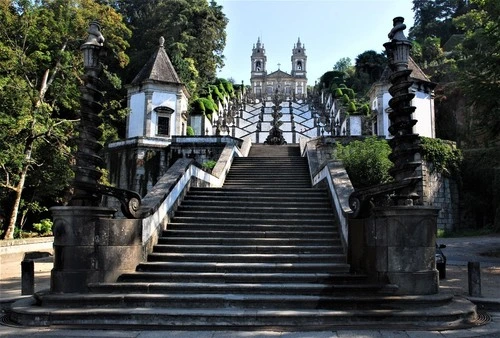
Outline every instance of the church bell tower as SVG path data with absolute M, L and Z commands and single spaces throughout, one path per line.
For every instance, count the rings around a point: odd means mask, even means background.
M 298 40 L 293 49 L 291 58 L 292 66 L 292 71 L 291 75 L 295 77 L 302 77 L 306 78 L 307 71 L 306 67 L 307 57 L 305 53 L 305 46 L 301 42 L 299 37 Z
M 265 54 L 264 44 L 262 44 L 259 37 L 257 43 L 253 46 L 251 58 L 251 76 L 250 80 L 253 93 L 257 95 L 261 95 L 265 84 L 265 80 L 267 73 L 266 67 L 267 57 Z
M 307 67 L 306 69 L 307 61 L 307 57 L 305 53 L 305 46 L 301 42 L 299 37 L 297 42 L 292 50 L 292 54 L 291 58 L 292 68 L 291 75 L 294 79 L 294 93 L 301 96 L 303 95 L 307 95 Z

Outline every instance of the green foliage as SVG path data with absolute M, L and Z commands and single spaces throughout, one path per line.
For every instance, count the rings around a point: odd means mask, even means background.
M 365 95 L 373 83 L 379 80 L 387 64 L 387 59 L 383 53 L 378 53 L 372 50 L 368 50 L 358 55 L 355 61 L 355 74 L 347 82 L 347 86 L 353 89 L 361 97 Z
M 351 100 L 348 104 L 347 111 L 351 114 L 352 114 L 356 113 L 357 109 L 356 108 L 356 104 L 352 101 Z
M 195 132 L 192 126 L 187 126 L 186 131 L 186 135 L 189 136 L 195 136 Z
M 318 84 L 320 90 L 324 88 L 327 89 L 332 88 L 336 88 L 338 87 L 345 82 L 346 73 L 342 72 L 333 70 L 335 71 L 330 71 L 326 72 L 322 75 Z
M 223 92 L 225 96 L 230 96 L 228 97 L 233 98 L 235 94 L 234 91 L 235 91 L 234 88 L 233 84 L 229 81 L 225 79 L 221 78 L 218 78 L 215 82 L 219 87 L 219 88 L 222 94 Z
M 222 103 L 224 99 L 224 95 L 223 92 L 220 91 L 219 86 L 215 85 L 209 85 L 209 92 L 211 93 L 211 97 L 213 101 L 217 104 L 218 103 Z
M 91 0 L 18 1 L 14 0 L 0 2 L 0 117 L 0 188 L 9 190 L 11 194 L 1 194 L 2 204 L 8 206 L 10 218 L 4 236 L 10 238 L 18 221 L 18 214 L 23 219 L 27 215 L 19 210 L 23 203 L 28 206 L 32 201 L 52 205 L 62 199 L 69 171 L 69 156 L 75 131 L 74 125 L 80 105 L 80 93 L 78 88 L 81 83 L 83 68 L 80 46 L 85 40 L 89 23 L 97 18 L 105 29 L 107 50 L 105 80 L 109 87 L 103 83 L 103 91 L 120 85 L 113 70 L 126 65 L 129 60 L 124 52 L 130 32 L 116 12 L 110 7 Z M 59 189 L 49 187 L 51 182 Z M 111 107 L 104 102 L 105 109 Z
M 359 108 L 358 109 L 359 114 L 367 116 L 369 116 L 371 111 L 369 104 L 365 103 L 366 104 L 361 104 Z
M 204 100 L 200 99 L 202 98 L 198 98 L 194 100 L 193 100 L 190 105 L 190 114 L 195 115 L 200 115 L 205 114 L 205 109 Z
M 451 143 L 435 138 L 421 137 L 421 143 L 422 155 L 424 159 L 432 163 L 433 169 L 437 172 L 449 175 L 454 175 L 458 174 L 462 159 L 462 152 Z
M 215 81 L 217 68 L 222 68 L 224 64 L 224 58 L 223 53 L 226 42 L 226 28 L 228 21 L 220 5 L 215 2 L 209 2 L 205 0 L 162 0 L 154 1 L 132 0 L 114 2 L 117 9 L 129 24 L 133 31 L 130 53 L 131 59 L 131 67 L 123 76 L 127 84 L 137 74 L 151 54 L 157 48 L 160 35 L 165 37 L 165 48 L 182 82 L 188 85 L 194 96 L 207 84 Z
M 209 120 L 212 120 L 212 115 L 218 111 L 218 107 L 212 99 L 211 97 L 209 98 L 201 97 L 203 98 L 199 98 L 199 99 L 202 103 L 205 109 L 203 113 Z
M 500 3 L 496 0 L 474 0 L 470 2 L 477 8 L 459 17 L 454 21 L 465 33 L 465 38 L 461 46 L 463 59 L 459 62 L 460 74 L 460 86 L 463 90 L 474 113 L 471 119 L 466 123 L 471 123 L 474 128 L 474 136 L 479 144 L 490 145 L 500 142 L 500 102 L 499 98 L 500 88 L 500 28 L 498 21 L 500 14 Z
M 375 137 L 371 137 L 361 141 L 354 141 L 345 146 L 339 143 L 335 145 L 334 157 L 342 161 L 353 185 L 356 188 L 361 188 L 387 182 L 392 179 L 389 174 L 389 170 L 392 166 L 392 162 L 388 159 L 391 149 L 386 140 L 379 139 Z
M 461 33 L 460 29 L 453 23 L 453 18 L 457 17 L 467 12 L 470 8 L 473 1 L 463 0 L 443 0 L 431 1 L 413 0 L 414 21 L 414 25 L 410 30 L 409 37 L 422 43 L 428 37 L 435 37 L 445 43 L 454 34 Z
M 209 172 L 216 166 L 217 162 L 213 160 L 208 160 L 202 164 L 202 169 Z
M 334 71 L 338 71 L 340 72 L 347 73 L 350 67 L 352 67 L 352 63 L 350 58 L 348 57 L 343 57 L 336 62 L 333 68 Z
M 52 233 L 53 222 L 49 219 L 43 219 L 38 223 L 34 223 L 33 225 L 33 229 L 37 231 L 41 236 L 45 236 L 53 234 Z
M 424 41 L 423 41 L 421 45 L 422 51 L 422 60 L 425 64 L 430 65 L 438 65 L 442 63 L 444 58 L 444 53 L 441 47 L 441 42 L 440 38 L 434 37 L 426 37 Z

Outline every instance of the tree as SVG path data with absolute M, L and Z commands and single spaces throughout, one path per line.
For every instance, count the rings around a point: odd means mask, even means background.
M 228 21 L 219 5 L 214 0 L 209 3 L 205 0 L 160 0 L 152 2 L 146 2 L 142 0 L 123 0 L 114 4 L 125 17 L 133 32 L 130 51 L 131 63 L 124 76 L 125 81 L 130 82 L 144 64 L 144 60 L 148 58 L 157 46 L 159 37 L 164 35 L 166 50 L 182 82 L 186 84 L 193 94 L 216 79 L 216 69 L 223 67 L 223 52 L 226 41 L 226 35 L 225 31 Z
M 427 65 L 437 65 L 443 62 L 444 57 L 444 53 L 441 47 L 441 43 L 440 38 L 432 37 L 426 37 L 421 45 L 422 51 L 422 61 Z
M 413 0 L 414 22 L 414 26 L 410 29 L 409 38 L 422 42 L 428 37 L 438 37 L 443 44 L 454 34 L 461 33 L 461 31 L 453 22 L 453 18 L 457 17 L 466 13 L 470 10 L 470 0 L 436 0 L 432 1 L 424 0 Z
M 80 47 L 87 35 L 86 31 L 89 23 L 93 19 L 98 18 L 105 28 L 111 57 L 120 65 L 127 65 L 128 59 L 124 52 L 130 32 L 122 22 L 121 17 L 109 6 L 101 5 L 91 0 L 15 1 L 11 0 L 0 0 L 0 166 L 1 172 L 0 185 L 6 192 L 2 196 L 2 204 L 7 206 L 10 211 L 3 238 L 12 238 L 18 218 L 19 209 L 22 204 L 24 188 L 35 170 L 46 170 L 51 167 L 59 172 L 51 178 L 65 182 L 68 167 L 56 169 L 55 160 L 60 161 L 61 156 L 68 159 L 70 154 L 71 139 L 74 135 L 75 112 L 79 106 L 79 94 L 78 87 L 83 69 Z M 30 184 L 30 190 L 37 189 L 35 184 Z M 48 154 L 44 151 L 54 151 L 58 154 Z
M 356 92 L 363 96 L 368 90 L 373 83 L 379 80 L 387 64 L 387 59 L 383 53 L 378 53 L 372 50 L 368 50 L 358 55 L 355 62 L 355 70 L 356 68 L 355 76 L 350 78 L 350 81 L 347 82 L 348 87 L 352 87 Z
M 498 20 L 500 16 L 500 3 L 495 0 L 470 0 L 477 8 L 458 18 L 454 21 L 457 26 L 465 31 L 465 39 L 462 43 L 463 60 L 459 63 L 461 74 L 460 85 L 474 111 L 473 117 L 470 122 L 475 126 L 477 139 L 484 145 L 494 145 L 500 143 L 500 26 Z
M 352 67 L 352 63 L 350 58 L 348 57 L 343 57 L 336 62 L 333 68 L 333 70 L 345 73 L 347 73 L 350 68 Z

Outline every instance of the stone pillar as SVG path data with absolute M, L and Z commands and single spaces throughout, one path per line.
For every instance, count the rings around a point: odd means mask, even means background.
M 439 209 L 421 206 L 405 207 L 378 207 L 374 208 L 373 216 L 364 221 L 364 237 L 362 261 L 365 266 L 363 270 L 375 281 L 399 285 L 398 294 L 411 295 L 426 295 L 435 294 L 439 292 L 438 272 L 435 267 L 435 249 L 437 225 L 437 217 Z
M 83 293 L 88 292 L 88 284 L 99 282 L 115 282 L 118 276 L 125 272 L 134 271 L 138 262 L 142 259 L 141 226 L 141 221 L 133 219 L 111 219 L 117 210 L 101 207 L 55 207 L 51 208 L 54 224 L 54 267 L 51 273 L 51 293 Z

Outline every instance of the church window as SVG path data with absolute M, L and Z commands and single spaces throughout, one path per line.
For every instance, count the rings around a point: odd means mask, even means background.
M 169 117 L 163 116 L 158 116 L 158 120 L 157 127 L 158 131 L 157 132 L 158 135 L 167 136 L 169 135 L 169 124 L 170 120 Z
M 302 70 L 302 61 L 299 60 L 297 63 L 297 68 L 298 70 Z
M 256 70 L 259 71 L 261 70 L 261 61 L 257 61 L 256 64 Z

